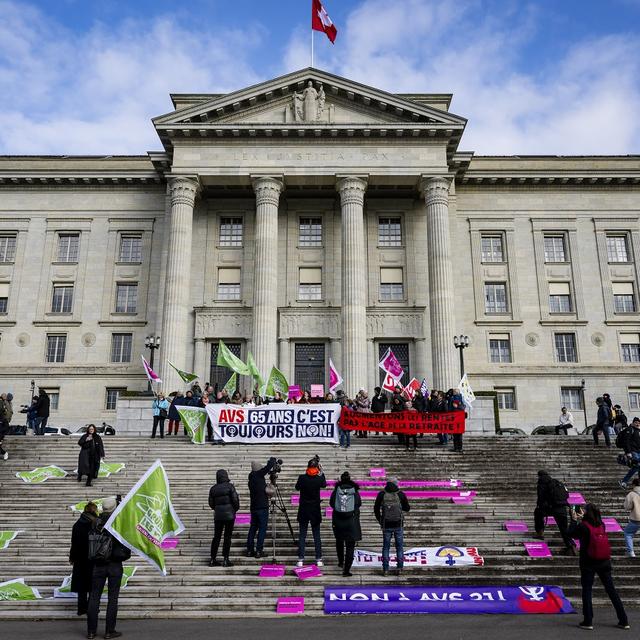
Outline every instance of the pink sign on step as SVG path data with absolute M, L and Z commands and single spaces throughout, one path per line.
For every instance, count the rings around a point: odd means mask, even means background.
M 523 544 L 527 552 L 530 557 L 552 557 L 552 554 L 548 546 L 545 542 L 524 542 Z
M 332 518 L 333 513 L 333 509 L 331 507 L 327 507 L 325 511 L 325 517 L 328 518 Z
M 284 597 L 282 598 L 278 598 L 276 612 L 279 614 L 299 614 L 304 613 L 304 597 Z
M 324 396 L 324 386 L 321 384 L 311 384 L 310 387 L 310 395 L 313 399 L 313 397 L 323 398 Z
M 610 533 L 617 532 L 621 532 L 622 528 L 614 517 L 602 517 L 602 521 L 605 526 L 605 531 Z
M 451 480 L 402 480 L 397 483 L 400 488 L 406 488 L 410 487 L 419 488 L 455 488 L 463 486 L 463 481 L 453 479 Z M 363 487 L 383 488 L 386 484 L 386 480 L 381 480 L 365 479 L 363 480 L 353 480 Z M 333 487 L 339 482 L 336 480 L 327 480 L 327 486 Z
M 279 578 L 285 575 L 286 569 L 285 565 L 265 565 L 267 564 L 261 566 L 259 574 L 259 577 L 264 578 Z
M 504 529 L 510 532 L 528 532 L 528 527 L 525 521 L 505 521 L 503 524 Z
M 321 570 L 316 564 L 299 567 L 294 568 L 294 572 L 300 580 L 304 580 L 315 577 L 319 577 L 323 575 Z
M 251 514 L 249 513 L 245 513 L 237 512 L 236 514 L 235 525 L 250 525 L 251 521 Z
M 168 550 L 176 548 L 179 542 L 179 538 L 175 537 L 169 537 L 164 539 L 161 543 L 160 547 L 164 550 Z
M 386 472 L 385 468 L 371 468 L 370 471 L 370 477 L 373 478 L 377 479 L 382 478 L 383 480 L 386 476 Z
M 291 504 L 295 506 L 299 505 L 300 499 L 300 498 L 299 494 L 293 494 L 291 497 Z
M 459 496 L 455 497 L 451 497 L 451 501 L 453 504 L 457 504 L 468 505 L 473 504 L 473 497 L 469 496 Z
M 569 505 L 579 505 L 586 504 L 586 500 L 584 498 L 581 493 L 575 492 L 569 492 L 569 496 L 567 501 Z

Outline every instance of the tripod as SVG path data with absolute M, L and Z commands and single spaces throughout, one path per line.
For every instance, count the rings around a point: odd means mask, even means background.
M 276 554 L 277 522 L 277 513 L 279 512 L 283 514 L 291 536 L 292 544 L 297 547 L 298 542 L 295 536 L 294 532 L 283 497 L 274 477 L 272 477 L 270 481 L 275 493 L 271 498 L 269 511 L 271 520 L 272 536 L 272 563 L 277 563 Z

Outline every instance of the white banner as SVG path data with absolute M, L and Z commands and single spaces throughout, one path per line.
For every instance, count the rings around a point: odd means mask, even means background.
M 280 443 L 319 442 L 336 444 L 338 440 L 338 428 L 337 424 L 340 414 L 340 405 L 336 403 L 293 405 L 279 403 L 254 407 L 220 404 L 208 404 L 206 408 L 213 428 L 215 439 L 226 442 L 249 443 Z
M 410 567 L 415 568 L 439 566 L 443 567 L 472 566 L 480 566 L 484 565 L 484 559 L 479 555 L 476 547 L 459 547 L 449 545 L 438 547 L 417 547 L 404 551 L 404 567 Z M 382 553 L 356 549 L 353 564 L 353 568 L 382 567 Z M 396 554 L 390 554 L 390 566 L 395 569 L 396 563 Z

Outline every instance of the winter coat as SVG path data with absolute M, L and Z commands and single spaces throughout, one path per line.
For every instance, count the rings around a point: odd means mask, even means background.
M 405 494 L 401 491 L 395 483 L 388 481 L 385 486 L 384 490 L 379 492 L 374 505 L 374 514 L 377 520 L 383 528 L 389 529 L 394 528 L 399 528 L 403 526 L 402 520 L 398 521 L 382 521 L 383 516 L 382 507 L 385 493 L 397 493 L 400 500 L 401 508 L 403 512 L 410 512 L 410 506 Z
M 568 530 L 568 534 L 571 538 L 579 540 L 580 545 L 579 558 L 580 556 L 579 564 L 580 568 L 603 569 L 611 570 L 611 559 L 601 560 L 595 560 L 588 555 L 588 548 L 590 540 L 590 532 L 586 525 L 581 522 L 572 522 Z
M 73 563 L 73 567 L 71 585 L 71 591 L 75 593 L 91 591 L 91 586 L 93 567 L 93 563 L 89 561 L 88 557 L 89 547 L 89 534 L 97 517 L 87 513 L 82 513 L 80 517 L 73 526 L 72 530 L 71 543 L 69 554 L 69 561 Z
M 552 489 L 555 481 L 547 472 L 538 472 L 537 491 L 537 507 L 545 512 L 549 514 L 554 509 L 566 507 L 567 503 L 566 501 L 562 504 L 557 504 L 554 499 Z
M 50 413 L 50 398 L 47 393 L 40 392 L 37 404 L 37 416 L 42 418 L 49 417 Z
M 184 396 L 180 395 L 181 396 L 175 396 L 170 405 L 168 411 L 168 419 L 174 421 L 180 422 L 181 418 L 177 408 L 179 406 L 185 406 L 186 404 Z
M 0 419 L 4 420 L 8 423 L 10 423 L 12 419 L 13 413 L 13 409 L 11 401 L 8 399 L 0 399 Z
M 404 397 L 400 394 L 394 393 L 392 397 L 390 408 L 390 412 L 398 412 L 406 410 L 406 401 Z
M 412 401 L 412 407 L 417 411 L 422 412 L 426 412 L 427 408 L 427 404 L 426 400 L 422 394 L 418 391 L 415 395 Z
M 161 401 L 157 397 L 153 401 L 152 406 L 153 412 L 153 416 L 160 416 L 160 409 L 164 409 L 168 412 L 170 407 L 169 403 L 166 398 Z
M 252 470 L 248 477 L 248 484 L 250 495 L 250 511 L 265 509 L 269 508 L 269 498 L 266 492 L 266 476 L 272 469 L 276 462 L 276 458 L 272 457 L 263 468 L 260 467 L 260 463 L 252 462 Z
M 632 426 L 624 430 L 623 446 L 625 453 L 640 453 L 640 430 Z
M 380 396 L 374 395 L 371 401 L 371 411 L 374 413 L 381 413 L 385 411 L 385 407 L 388 399 L 385 393 L 381 392 Z
M 106 533 L 112 537 L 112 548 L 111 557 L 108 563 L 118 563 L 122 564 L 122 562 L 129 560 L 131 556 L 131 550 L 124 545 L 112 535 L 105 530 Z M 94 527 L 100 526 L 104 528 L 104 526 L 112 514 L 109 512 L 103 512 L 94 524 Z M 107 563 L 96 562 L 95 565 L 102 565 Z
M 634 489 L 629 492 L 625 498 L 624 504 L 624 508 L 630 512 L 629 515 L 630 520 L 633 520 L 640 523 L 640 487 L 634 487 Z
M 334 510 L 332 516 L 332 526 L 334 535 L 337 541 L 352 542 L 359 542 L 362 538 L 362 534 L 360 522 L 360 510 L 362 503 L 358 485 L 352 481 L 343 481 L 336 485 L 330 497 L 330 506 Z M 347 488 L 352 487 L 356 490 L 355 497 L 355 510 L 351 513 L 343 513 L 335 511 L 336 498 L 338 487 Z
M 362 396 L 358 394 L 355 399 L 355 405 L 356 411 L 361 412 L 369 412 L 371 403 L 369 399 Z
M 295 489 L 300 491 L 300 500 L 297 517 L 298 522 L 310 522 L 312 526 L 318 525 L 322 521 L 320 489 L 327 487 L 326 479 L 324 474 L 313 476 L 306 473 L 299 476 L 295 486 Z
M 78 461 L 78 475 L 82 476 L 86 475 L 90 478 L 97 478 L 100 466 L 101 459 L 105 457 L 105 453 L 102 438 L 96 433 L 94 433 L 92 439 L 88 439 L 89 434 L 85 434 L 79 439 L 78 444 L 81 448 Z
M 214 512 L 214 520 L 217 522 L 225 522 L 234 521 L 236 513 L 240 507 L 239 498 L 234 486 L 230 481 L 227 471 L 222 469 L 217 471 L 216 476 L 216 484 L 211 487 L 209 494 L 209 506 Z
M 611 421 L 611 409 L 603 402 L 598 408 L 596 424 L 597 428 L 606 428 L 610 425 Z

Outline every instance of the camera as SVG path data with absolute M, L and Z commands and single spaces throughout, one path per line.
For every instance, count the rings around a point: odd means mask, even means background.
M 276 459 L 275 463 L 272 468 L 271 471 L 272 474 L 277 474 L 281 472 L 282 468 L 283 460 L 281 459 Z

